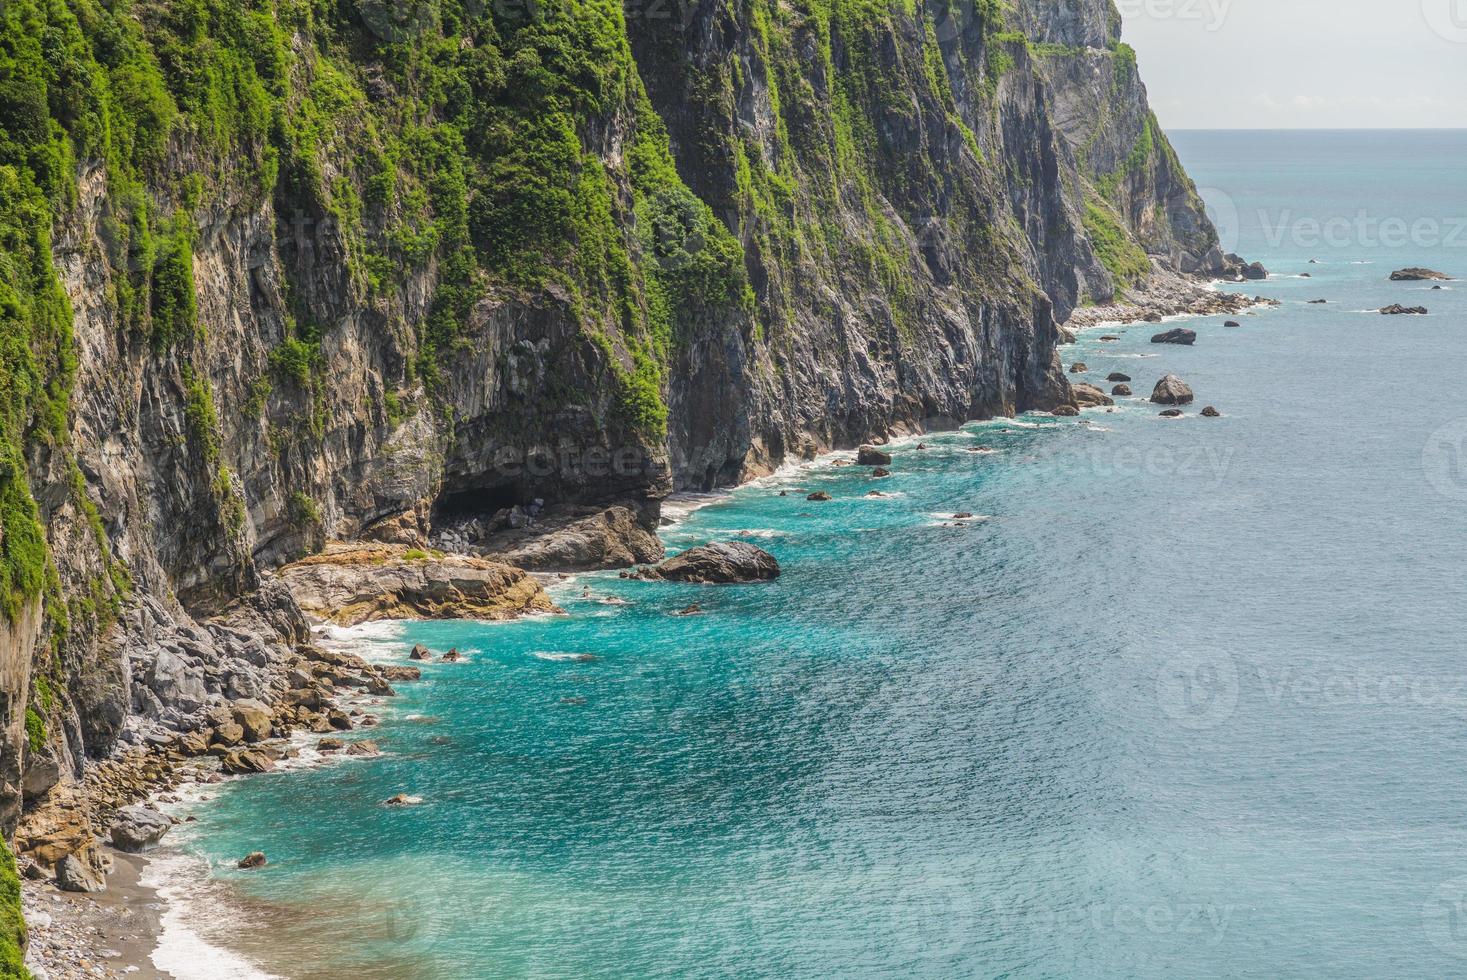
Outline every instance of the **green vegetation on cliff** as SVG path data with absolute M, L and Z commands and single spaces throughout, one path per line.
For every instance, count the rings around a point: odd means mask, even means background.
M 29 980 L 30 974 L 23 963 L 23 953 L 26 937 L 26 929 L 21 910 L 21 889 L 14 856 L 7 842 L 0 838 L 0 980 Z

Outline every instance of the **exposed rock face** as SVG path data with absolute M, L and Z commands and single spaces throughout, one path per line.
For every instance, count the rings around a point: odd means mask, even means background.
M 753 545 L 743 542 L 722 542 L 692 548 L 664 562 L 648 573 L 653 576 L 675 581 L 720 584 L 766 581 L 777 578 L 780 573 L 779 563 L 772 555 Z
M 1155 335 L 1151 338 L 1151 342 L 1157 344 L 1194 345 L 1198 336 L 1194 330 L 1183 328 L 1174 328 L 1174 329 Z
M 387 618 L 468 618 L 503 620 L 527 613 L 554 611 L 555 607 L 536 580 L 518 568 L 482 559 L 451 555 L 438 558 L 398 547 L 333 544 L 320 554 L 282 568 L 278 574 L 306 615 L 347 626 Z
M 1194 394 L 1191 388 L 1177 376 L 1169 374 L 1158 381 L 1150 398 L 1151 403 L 1167 405 L 1181 405 L 1190 404 L 1194 399 Z
M 1390 281 L 1449 281 L 1450 277 L 1442 273 L 1433 270 L 1417 267 L 1412 267 L 1393 272 L 1390 276 Z
M 87 893 L 105 892 L 106 886 L 102 872 L 87 861 L 81 854 L 68 854 L 56 866 L 56 881 L 59 888 L 64 891 Z

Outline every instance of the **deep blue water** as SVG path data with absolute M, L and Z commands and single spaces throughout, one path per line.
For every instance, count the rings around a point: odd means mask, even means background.
M 1152 346 L 1142 324 L 1103 344 L 1092 329 L 1063 357 L 1089 363 L 1093 381 L 1122 370 L 1142 397 L 1164 372 L 1180 373 L 1199 395 L 1184 420 L 1162 421 L 1141 397 L 1076 421 L 1031 415 L 897 445 L 891 480 L 825 464 L 737 492 L 668 531 L 668 546 L 743 535 L 776 553 L 786 572 L 777 584 L 718 589 L 585 577 L 559 596 L 570 616 L 501 625 L 415 623 L 359 641 L 369 656 L 404 659 L 412 642 L 467 650 L 466 663 L 430 666 L 425 683 L 404 686 L 375 733 L 387 756 L 229 783 L 182 835 L 230 890 L 230 940 L 272 971 L 298 977 L 1355 977 L 1460 975 L 1467 967 L 1467 486 L 1452 465 L 1467 436 L 1456 344 L 1467 334 L 1467 282 L 1442 291 L 1385 281 L 1392 268 L 1422 264 L 1467 277 L 1467 133 L 1175 133 L 1177 150 L 1224 221 L 1228 245 L 1277 273 L 1251 289 L 1284 301 L 1226 330 L 1222 317 L 1192 319 L 1196 348 Z M 1407 224 L 1405 245 L 1354 229 L 1324 240 L 1328 219 L 1360 220 Z M 1393 302 L 1430 307 L 1428 318 L 1389 318 L 1357 312 Z M 271 855 L 264 872 L 238 873 L 225 866 L 254 848 Z M 422 796 L 423 805 L 395 810 L 378 804 L 397 791 Z M 956 510 L 986 517 L 962 528 L 941 525 Z M 705 616 L 669 616 L 695 600 Z M 805 502 L 817 486 L 836 500 Z

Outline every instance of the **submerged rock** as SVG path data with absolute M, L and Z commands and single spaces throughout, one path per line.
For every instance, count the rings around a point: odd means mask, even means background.
M 1177 376 L 1169 374 L 1158 381 L 1150 398 L 1151 402 L 1164 405 L 1181 405 L 1190 404 L 1194 399 L 1194 394 L 1191 388 Z
M 780 575 L 780 568 L 774 556 L 752 544 L 734 541 L 713 543 L 689 549 L 650 570 L 648 576 L 674 581 L 716 584 L 725 584 L 773 580 Z
M 1166 418 L 1174 418 L 1181 417 L 1184 413 L 1179 409 L 1168 409 L 1159 413 L 1160 416 Z
M 260 851 L 255 851 L 238 861 L 237 867 L 241 869 L 255 869 L 265 866 L 268 862 L 265 854 Z
M 1392 304 L 1379 310 L 1382 315 L 1424 315 L 1428 314 L 1428 309 L 1420 306 L 1410 307 L 1406 307 L 1399 304 Z
M 826 502 L 832 500 L 831 495 L 823 491 L 817 491 L 806 496 L 807 501 L 822 502 Z
M 873 470 L 871 474 L 873 478 L 885 478 L 891 476 L 891 472 L 883 467 L 878 467 Z

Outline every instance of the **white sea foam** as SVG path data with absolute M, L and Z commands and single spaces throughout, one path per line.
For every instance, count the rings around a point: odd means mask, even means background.
M 161 919 L 158 944 L 150 956 L 154 966 L 180 980 L 280 980 L 240 955 L 209 942 L 202 933 L 207 930 L 206 910 L 217 915 L 221 913 L 206 861 L 183 853 L 161 853 L 150 860 L 143 873 L 141 884 L 156 891 L 165 904 Z
M 582 652 L 550 651 L 534 651 L 533 656 L 539 659 L 555 662 L 584 662 L 598 658 L 593 654 Z

